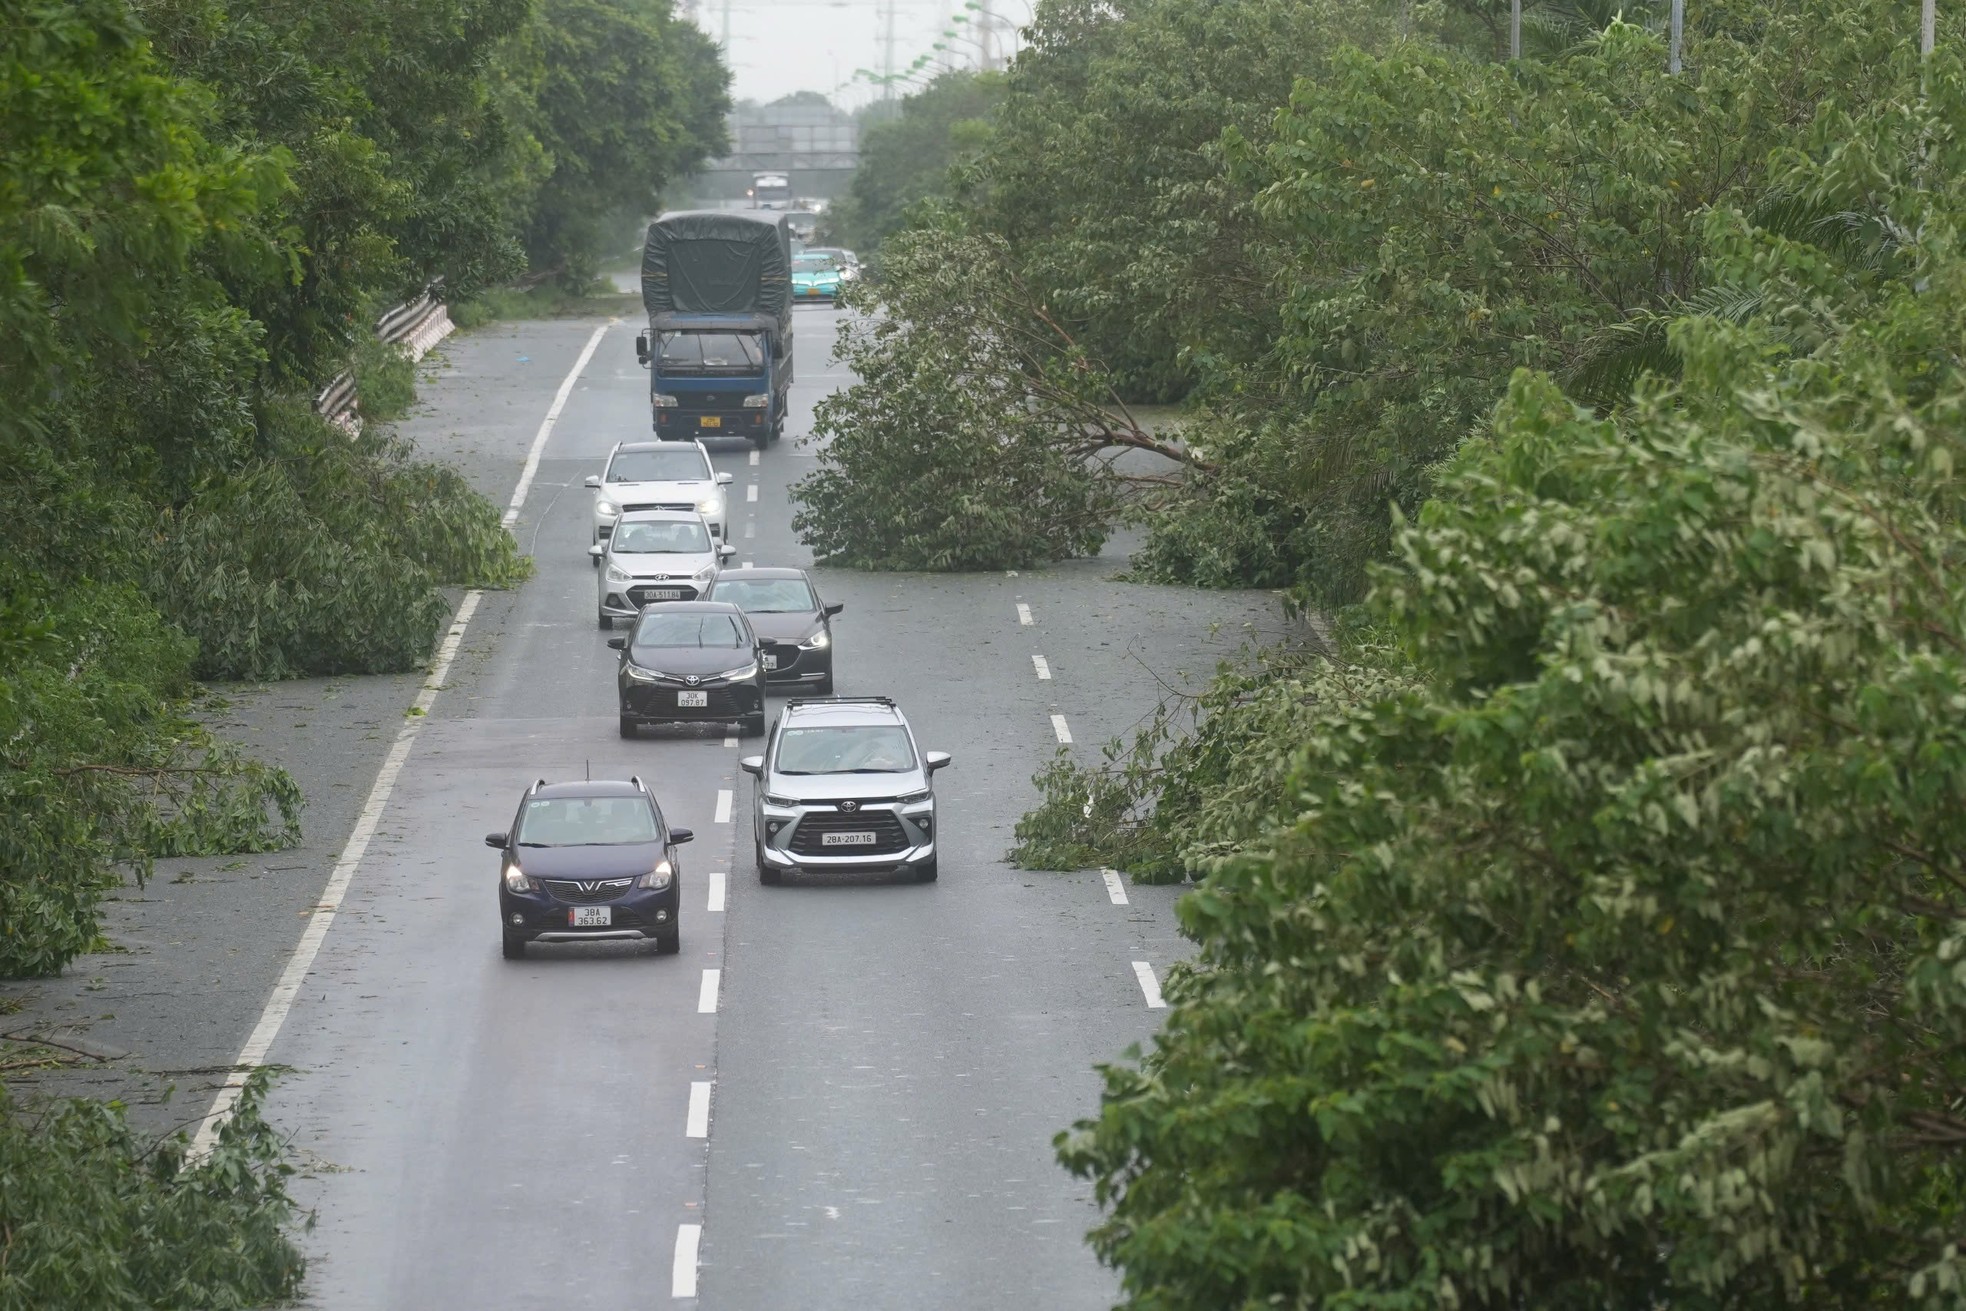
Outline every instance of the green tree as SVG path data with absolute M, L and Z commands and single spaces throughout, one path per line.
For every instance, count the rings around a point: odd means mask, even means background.
M 866 123 L 861 130 L 859 162 L 846 190 L 823 219 L 828 239 L 866 254 L 875 252 L 886 237 L 901 228 L 919 202 L 949 195 L 950 171 L 957 161 L 975 155 L 989 139 L 990 116 L 1005 94 L 1002 74 L 958 71 L 942 74 L 920 90 L 902 99 L 897 114 Z

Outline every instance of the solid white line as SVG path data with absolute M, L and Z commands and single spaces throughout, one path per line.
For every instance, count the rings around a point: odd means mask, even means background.
M 754 483 L 747 486 L 746 493 L 746 499 L 747 503 L 754 503 L 758 501 L 758 485 Z
M 1166 1007 L 1159 983 L 1150 964 L 1144 961 L 1133 961 L 1132 966 L 1145 997 L 1148 1009 L 1162 1009 Z
M 672 1273 L 672 1298 L 694 1298 L 697 1294 L 697 1264 L 702 1228 L 700 1224 L 685 1223 L 678 1226 Z
M 1050 718 L 1059 744 L 1070 745 L 1073 741 L 1072 735 L 1064 717 L 1058 714 L 1052 714 Z
M 1111 869 L 1103 869 L 1102 873 L 1110 901 L 1115 905 L 1128 905 L 1128 898 L 1118 872 Z
M 1042 681 L 1050 681 L 1051 673 L 1046 657 L 1034 653 L 1032 660 L 1037 678 Z
M 728 789 L 722 789 L 718 791 L 714 823 L 721 824 L 729 823 L 732 815 L 733 792 Z
M 686 1137 L 699 1139 L 708 1137 L 711 1094 L 711 1082 L 692 1082 L 686 1114 Z
M 466 593 L 457 613 L 438 650 L 433 666 L 382 766 L 340 856 L 302 934 L 222 1086 L 192 1140 L 190 1155 L 201 1160 L 215 1144 L 220 1122 L 233 1109 L 251 1070 L 262 1064 L 277 1037 L 341 905 L 354 874 L 379 823 L 394 786 L 452 664 L 483 593 L 475 590 Z
M 760 452 L 755 450 L 749 453 L 748 460 L 749 467 L 758 467 L 760 460 Z
M 712 1014 L 716 1012 L 720 978 L 720 969 L 708 968 L 703 971 L 699 995 L 698 1014 Z
M 1034 622 L 1032 613 L 1027 603 L 1019 602 L 1016 606 L 1019 622 L 1023 626 L 1032 626 Z
M 510 528 L 514 523 L 527 497 L 547 441 L 577 381 L 611 324 L 596 327 L 558 391 L 536 434 L 520 477 L 502 519 L 503 526 Z
M 727 881 L 726 872 L 710 872 L 708 880 L 707 912 L 712 913 L 722 913 L 725 908 Z

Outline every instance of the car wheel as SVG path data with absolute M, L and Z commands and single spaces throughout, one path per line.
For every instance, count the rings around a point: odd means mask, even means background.
M 924 865 L 917 867 L 916 874 L 919 882 L 928 883 L 937 881 L 938 873 L 936 857 L 932 859 Z
M 614 625 L 612 617 L 604 610 L 597 609 L 597 628 L 602 631 L 612 631 Z
M 636 720 L 625 714 L 618 717 L 618 726 L 619 736 L 623 739 L 634 739 L 638 737 L 638 724 Z
M 502 935 L 502 957 L 507 960 L 519 960 L 525 958 L 526 946 L 526 938 L 509 935 Z
M 654 949 L 656 955 L 674 955 L 680 953 L 680 926 L 676 925 L 665 931 L 659 929 L 654 940 Z
M 758 846 L 756 850 L 756 865 L 761 884 L 769 886 L 779 885 L 781 881 L 781 871 L 768 865 L 764 859 L 762 847 Z
M 814 690 L 818 696 L 830 696 L 834 694 L 835 686 L 834 676 L 830 668 L 824 679 L 815 685 Z
M 765 714 L 761 711 L 753 715 L 745 717 L 740 726 L 742 736 L 762 736 L 766 730 Z

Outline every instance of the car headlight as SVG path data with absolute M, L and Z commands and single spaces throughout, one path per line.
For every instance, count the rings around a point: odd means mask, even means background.
M 741 404 L 746 408 L 763 408 L 767 406 L 770 398 L 769 394 L 761 393 L 745 396 Z
M 616 565 L 610 564 L 605 571 L 606 580 L 613 583 L 627 583 L 632 581 L 632 576 L 628 572 Z
M 715 675 L 714 677 L 735 680 L 751 677 L 757 672 L 757 663 L 753 663 Z
M 655 671 L 649 670 L 633 664 L 627 664 L 624 671 L 631 680 L 645 682 L 657 682 L 661 676 Z
M 710 497 L 697 502 L 696 508 L 699 513 L 707 515 L 715 513 L 722 509 L 722 500 L 718 497 Z
M 651 397 L 652 405 L 656 408 L 672 408 L 678 405 L 678 398 L 673 395 L 658 393 L 653 393 Z
M 798 645 L 800 650 L 818 650 L 827 648 L 831 642 L 826 629 L 822 629 Z
M 709 581 L 718 571 L 718 566 L 713 563 L 700 568 L 693 577 L 693 581 L 700 582 Z
M 636 887 L 649 890 L 663 890 L 670 886 L 673 879 L 673 869 L 669 861 L 664 860 L 656 864 L 654 868 L 637 879 Z
M 768 806 L 782 808 L 790 808 L 798 804 L 791 798 L 767 793 L 762 796 L 763 803 Z
M 930 790 L 926 789 L 901 795 L 897 799 L 897 804 L 903 805 L 916 804 L 930 800 L 933 794 Z
M 615 517 L 621 512 L 618 504 L 603 497 L 597 497 L 595 505 L 596 512 L 603 517 Z
M 523 873 L 519 866 L 507 863 L 502 876 L 505 887 L 512 892 L 530 892 L 536 890 L 533 881 Z

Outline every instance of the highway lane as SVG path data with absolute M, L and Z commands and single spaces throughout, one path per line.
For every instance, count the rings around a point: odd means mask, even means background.
M 1174 889 L 1111 886 L 1096 872 L 1033 875 L 1003 863 L 1015 820 L 1034 799 L 1029 778 L 1077 723 L 1081 751 L 1144 714 L 1177 669 L 1202 673 L 1269 609 L 1265 598 L 1116 585 L 1105 560 L 1012 577 L 821 574 L 822 591 L 848 606 L 835 628 L 841 693 L 895 695 L 927 747 L 956 754 L 938 783 L 943 851 L 938 885 L 759 886 L 750 860 L 748 781 L 735 771 L 740 748 L 717 729 L 678 730 L 625 743 L 614 735 L 613 656 L 593 626 L 594 577 L 584 555 L 589 497 L 580 484 L 614 442 L 646 433 L 646 375 L 633 365 L 631 324 L 615 324 L 569 387 L 514 528 L 539 569 L 517 593 L 484 595 L 407 756 L 270 1058 L 292 1068 L 269 1108 L 315 1165 L 296 1192 L 318 1211 L 308 1303 L 321 1307 L 690 1305 L 718 1308 L 1104 1307 L 1117 1288 L 1080 1241 L 1095 1211 L 1052 1160 L 1051 1135 L 1097 1105 L 1094 1066 L 1153 1033 L 1150 987 L 1184 951 L 1173 924 Z M 519 965 L 498 958 L 488 830 L 503 829 L 526 782 L 587 772 L 648 779 L 672 820 L 700 835 L 684 852 L 683 954 L 673 960 L 621 945 L 537 948 Z M 814 463 L 790 440 L 756 458 L 740 443 L 712 449 L 717 468 L 733 472 L 732 534 L 744 561 L 806 563 L 789 530 L 789 485 Z M 498 371 L 499 342 L 463 339 L 427 399 L 469 478 L 503 502 L 527 457 L 508 437 L 472 448 L 474 380 Z M 836 313 L 802 307 L 793 433 L 808 431 L 812 404 L 845 379 L 823 362 Z M 558 358 L 571 362 L 598 324 L 569 322 Z M 542 379 L 535 405 L 543 418 L 565 375 Z M 725 909 L 710 910 L 710 884 L 725 874 Z

